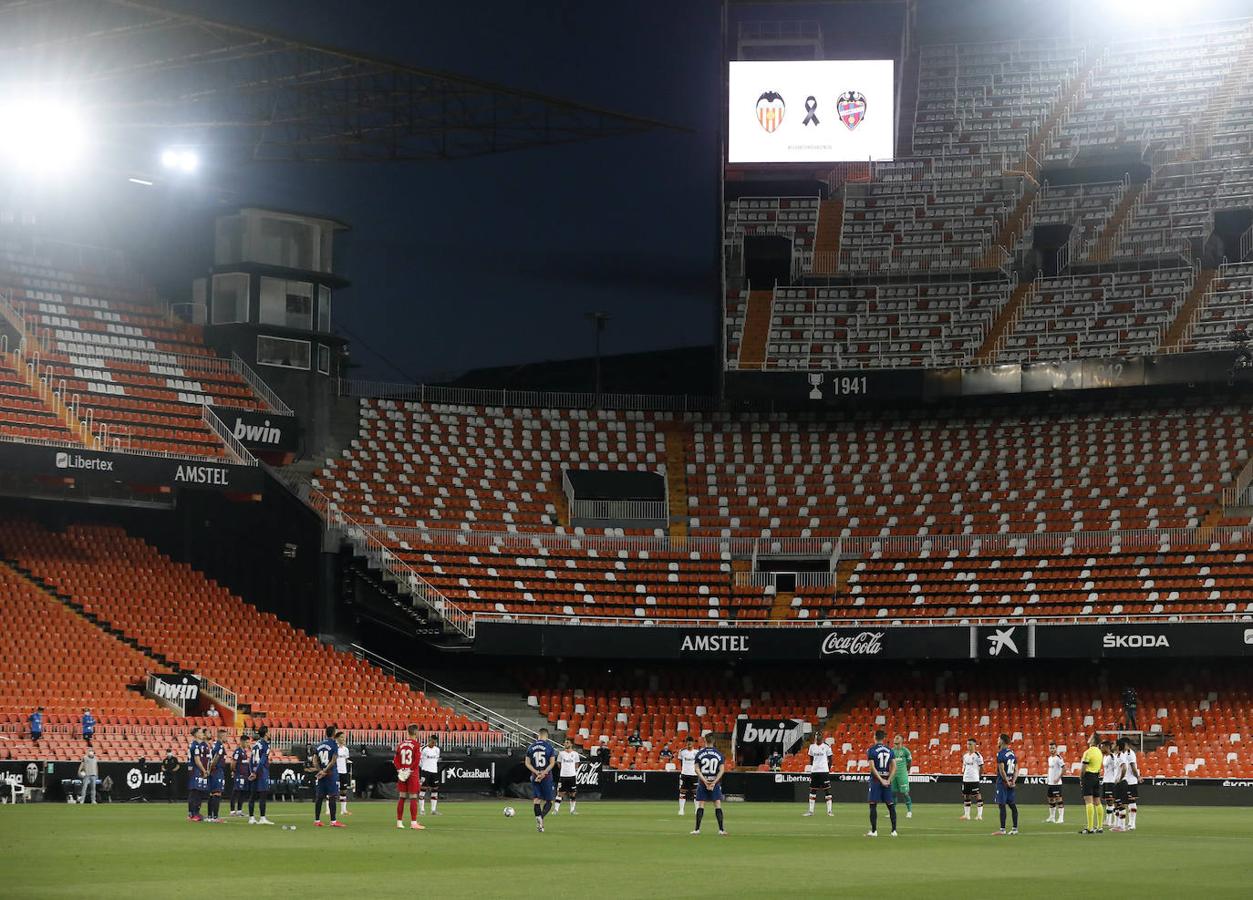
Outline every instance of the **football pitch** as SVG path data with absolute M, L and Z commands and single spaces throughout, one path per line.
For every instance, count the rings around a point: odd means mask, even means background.
M 915 805 L 914 818 L 901 817 L 899 838 L 889 838 L 886 810 L 876 840 L 863 837 L 868 827 L 866 808 L 860 805 L 837 805 L 835 817 L 802 818 L 803 804 L 732 803 L 726 805 L 727 837 L 718 836 L 711 808 L 700 836 L 691 836 L 691 806 L 681 820 L 673 803 L 584 802 L 574 818 L 564 809 L 538 834 L 527 802 L 513 801 L 443 803 L 426 831 L 396 830 L 393 802 L 354 803 L 346 830 L 311 827 L 311 806 L 271 804 L 270 815 L 280 825 L 194 824 L 185 820 L 185 807 L 164 804 L 0 806 L 0 895 L 7 897 L 764 897 L 790 893 L 867 897 L 1105 897 L 1140 890 L 1155 896 L 1249 897 L 1249 866 L 1253 862 L 1253 814 L 1246 808 L 1142 807 L 1137 832 L 1086 836 L 1075 833 L 1082 825 L 1082 807 L 1069 806 L 1066 826 L 1044 824 L 1044 807 L 1020 807 L 1022 834 L 997 838 L 995 807 L 989 807 L 983 821 L 959 822 L 957 805 Z M 501 815 L 509 802 L 518 810 L 514 819 Z

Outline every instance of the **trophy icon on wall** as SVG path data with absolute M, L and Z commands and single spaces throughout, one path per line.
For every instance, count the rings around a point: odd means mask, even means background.
M 809 373 L 808 380 L 811 386 L 809 394 L 809 399 L 814 400 L 823 400 L 823 395 L 821 387 L 826 376 L 822 373 Z

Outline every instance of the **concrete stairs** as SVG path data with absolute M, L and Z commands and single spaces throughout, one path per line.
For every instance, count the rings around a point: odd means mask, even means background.
M 739 352 L 738 367 L 742 370 L 759 370 L 763 368 L 768 345 L 772 312 L 773 290 L 749 291 L 743 332 Z
M 1034 282 L 1020 282 L 994 321 L 983 343 L 975 355 L 978 360 L 990 361 L 995 355 L 1000 342 L 1004 336 L 1012 333 L 1035 288 Z
M 791 604 L 795 595 L 791 592 L 783 592 L 779 591 L 775 596 L 769 616 L 770 620 L 788 620 L 791 616 Z
M 1086 62 L 1067 86 L 1064 95 L 1054 106 L 1048 117 L 1028 146 L 1028 158 L 1026 162 L 1026 173 L 1034 180 L 1038 178 L 1040 166 L 1039 161 L 1054 131 L 1061 122 L 1066 113 L 1078 99 L 1087 80 L 1099 64 L 1099 58 L 1094 57 Z
M 822 276 L 835 274 L 838 270 L 839 257 L 842 238 L 844 201 L 841 197 L 821 201 L 815 238 L 812 269 L 812 274 Z
M 528 705 L 526 696 L 519 693 L 503 691 L 461 691 L 464 698 L 490 710 L 502 717 L 512 720 L 532 732 L 536 732 L 542 727 L 548 728 L 553 739 L 559 742 L 564 739 L 565 733 L 557 731 L 555 723 L 551 723 L 535 708 Z M 478 719 L 477 713 L 472 709 L 452 695 L 440 695 L 440 701 L 446 705 L 450 705 L 459 713 Z
M 1117 248 L 1117 243 L 1123 226 L 1130 217 L 1133 208 L 1147 189 L 1147 181 L 1131 185 L 1114 211 L 1095 243 L 1093 253 L 1088 257 L 1088 262 L 1099 263 L 1108 262 L 1114 255 Z
M 1160 344 L 1160 351 L 1165 352 L 1176 350 L 1187 335 L 1190 326 L 1204 305 L 1204 299 L 1217 274 L 1217 270 L 1203 269 L 1199 273 L 1191 290 L 1181 306 L 1175 319 L 1167 330 Z
M 1223 79 L 1208 105 L 1192 123 L 1187 146 L 1179 151 L 1175 161 L 1192 161 L 1202 159 L 1222 119 L 1229 113 L 1234 102 L 1241 89 L 1253 74 L 1253 24 L 1246 28 L 1246 39 L 1239 57 L 1226 71 Z
M 687 473 L 687 446 L 691 433 L 691 425 L 685 422 L 669 422 L 663 428 L 665 443 L 667 482 L 668 530 L 672 546 L 681 547 L 685 545 L 688 534 L 688 493 L 686 481 Z
M 993 269 L 999 267 L 1004 258 L 1003 253 L 1012 256 L 1024 229 L 1029 211 L 1037 192 L 1033 185 L 1027 184 L 1023 194 L 1015 208 L 1007 218 L 999 233 L 996 241 L 980 260 L 977 269 Z

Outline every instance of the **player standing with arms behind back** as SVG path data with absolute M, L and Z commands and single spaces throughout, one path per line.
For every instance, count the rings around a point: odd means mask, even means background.
M 540 728 L 537 738 L 528 748 L 525 755 L 525 766 L 531 774 L 533 798 L 533 808 L 539 833 L 544 833 L 544 819 L 551 810 L 555 797 L 555 788 L 553 776 L 553 769 L 556 763 L 556 750 L 549 738 L 548 728 Z
M 719 835 L 726 835 L 722 805 L 723 795 L 721 781 L 725 771 L 725 761 L 721 752 L 717 750 L 712 733 L 706 733 L 705 738 L 705 746 L 696 753 L 696 765 L 699 781 L 696 792 L 696 801 L 697 807 L 694 830 L 690 834 L 699 835 L 704 815 L 704 805 L 707 800 L 714 803 Z
M 570 803 L 570 815 L 577 814 L 576 808 L 577 796 L 577 777 L 580 755 L 574 748 L 573 741 L 567 738 L 562 749 L 558 754 L 559 775 L 557 801 L 553 811 L 554 816 L 558 813 L 563 799 L 568 795 Z
M 427 746 L 422 747 L 420 761 L 420 772 L 422 779 L 422 787 L 419 793 L 419 814 L 425 814 L 426 796 L 429 792 L 431 815 L 438 815 L 437 808 L 439 796 L 439 764 L 441 753 L 436 735 L 429 735 Z
M 421 748 L 417 737 L 419 730 L 418 725 L 409 725 L 407 729 L 408 737 L 399 744 L 394 754 L 393 763 L 397 771 L 398 783 L 397 828 L 403 829 L 404 808 L 406 799 L 409 803 L 411 824 L 409 828 L 422 831 L 425 827 L 418 822 L 418 803 L 421 786 L 421 775 L 417 768 Z
M 1112 829 L 1115 819 L 1115 794 L 1118 777 L 1119 765 L 1117 757 L 1113 752 L 1113 743 L 1108 740 L 1102 740 L 1100 746 L 1103 758 L 1102 773 L 1102 798 L 1104 805 L 1104 828 Z M 1096 830 L 1101 833 L 1102 828 Z
M 810 760 L 811 783 L 808 800 L 808 809 L 804 816 L 809 817 L 814 815 L 817 793 L 821 789 L 825 795 L 827 816 L 833 816 L 833 806 L 830 764 L 832 753 L 831 746 L 827 743 L 825 732 L 820 730 L 816 735 L 813 744 L 807 749 Z
M 893 739 L 893 753 L 896 760 L 896 771 L 893 783 L 893 789 L 898 801 L 903 796 L 906 806 L 906 818 L 912 818 L 912 799 L 910 795 L 910 788 L 909 775 L 912 765 L 912 753 L 904 744 L 904 737 L 898 734 Z
M 977 749 L 977 742 L 971 738 L 967 742 L 967 750 L 962 759 L 962 777 L 963 813 L 960 819 L 969 821 L 972 802 L 977 804 L 977 815 L 976 820 L 983 820 L 983 801 L 981 793 L 981 768 L 984 762 L 981 754 Z
M 1089 740 L 1089 745 L 1082 758 L 1081 787 L 1085 805 L 1086 827 L 1078 833 L 1091 834 L 1100 831 L 1095 826 L 1099 822 L 1100 812 L 1099 805 L 1100 799 L 1102 764 L 1102 755 L 1098 745 L 1100 738 L 1094 733 Z
M 337 819 L 336 805 L 339 795 L 338 762 L 338 745 L 334 738 L 335 726 L 327 726 L 324 739 L 314 748 L 315 784 L 315 818 L 313 823 L 315 827 L 323 827 L 321 816 L 323 801 L 327 803 L 332 827 L 347 827 Z
M 1049 754 L 1047 764 L 1046 787 L 1049 810 L 1046 822 L 1060 824 L 1064 823 L 1064 798 L 1062 792 L 1065 763 L 1055 742 L 1050 742 L 1048 746 Z
M 679 751 L 678 757 L 680 761 L 679 807 L 678 815 L 683 817 L 685 810 L 685 805 L 688 800 L 694 800 L 698 782 L 696 763 L 697 752 L 694 739 L 690 734 L 685 741 L 685 747 Z
M 1140 777 L 1136 755 L 1128 739 L 1124 738 L 1118 741 L 1119 778 L 1116 793 L 1121 819 L 1120 826 L 1124 831 L 1135 830 L 1138 807 L 1138 784 Z
M 993 834 L 1006 835 L 1006 807 L 1012 812 L 1012 828 L 1007 834 L 1018 835 L 1018 811 L 1016 803 L 1016 781 L 1018 773 L 1016 755 L 1010 746 L 1010 738 L 1008 734 L 1002 733 L 999 737 L 999 747 L 997 757 L 997 768 L 995 802 L 999 805 L 1000 829 Z
M 269 769 L 269 754 L 268 727 L 263 725 L 257 729 L 257 736 L 252 745 L 252 757 L 250 769 L 249 824 L 273 825 L 274 823 L 266 817 L 267 803 L 270 788 Z M 256 806 L 259 802 L 260 817 L 255 820 L 253 814 Z
M 885 803 L 888 807 L 891 824 L 891 837 L 897 837 L 897 815 L 892 788 L 892 784 L 896 769 L 896 761 L 891 748 L 886 745 L 886 731 L 881 729 L 874 732 L 875 743 L 867 750 L 867 757 L 870 761 L 870 775 L 868 799 L 869 806 L 870 830 L 867 837 L 877 837 L 878 803 Z

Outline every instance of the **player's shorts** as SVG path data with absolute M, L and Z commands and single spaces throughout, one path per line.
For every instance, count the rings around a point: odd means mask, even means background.
M 555 800 L 555 787 L 554 780 L 550 774 L 541 781 L 532 781 L 532 791 L 533 799 L 537 799 L 551 802 Z
M 250 792 L 258 794 L 263 793 L 268 793 L 270 789 L 270 780 L 267 773 L 266 775 L 259 775 L 250 782 Z
M 877 779 L 872 776 L 869 783 L 868 800 L 869 803 L 877 803 L 894 804 L 894 796 L 891 785 L 884 785 Z
M 418 770 L 418 774 L 428 790 L 437 790 L 439 782 L 439 775 L 438 771 Z
M 820 789 L 825 790 L 829 790 L 831 783 L 831 776 L 830 772 L 811 772 L 810 787 L 811 791 Z
M 698 780 L 695 798 L 698 801 L 719 801 L 723 800 L 723 790 L 720 782 L 711 789 L 706 786 L 704 782 Z
M 564 793 L 572 794 L 577 792 L 577 778 L 573 775 L 559 778 L 559 790 Z
M 1082 796 L 1087 797 L 1096 798 L 1100 798 L 1101 785 L 1099 773 L 1084 771 L 1081 777 L 1081 788 Z
M 1125 784 L 1126 792 L 1126 796 L 1125 798 L 1127 802 L 1133 803 L 1138 801 L 1138 784 Z
M 339 785 L 338 778 L 334 775 L 317 780 L 315 797 L 319 798 L 330 797 L 336 797 L 339 793 Z
M 205 776 L 191 776 L 189 779 L 189 790 L 204 792 L 208 792 L 209 788 L 209 779 Z
M 1016 804 L 1016 788 L 1012 788 L 1005 784 L 998 783 L 995 788 L 995 798 L 994 802 L 997 804 Z
M 420 792 L 421 786 L 421 773 L 416 769 L 411 771 L 410 778 L 406 781 L 398 781 L 398 791 L 402 793 L 416 795 Z
M 1128 802 L 1130 796 L 1129 789 L 1131 786 L 1124 782 L 1120 782 L 1115 787 L 1115 791 L 1114 795 L 1117 802 L 1124 804 Z
M 225 787 L 225 776 L 220 774 L 210 774 L 208 781 L 208 789 L 210 793 L 221 793 Z
M 910 794 L 910 782 L 906 779 L 893 779 L 892 787 L 895 792 L 901 794 Z
M 1047 785 L 1046 788 L 1047 798 L 1062 797 L 1062 785 Z
M 961 791 L 963 796 L 972 796 L 979 793 L 981 789 L 981 785 L 980 782 L 974 781 L 963 781 Z
M 680 793 L 690 795 L 698 788 L 699 784 L 698 776 L 694 775 L 680 775 Z
M 1104 800 L 1111 801 L 1115 798 L 1115 789 L 1116 785 L 1112 783 L 1102 782 L 1101 795 Z

